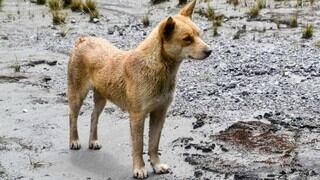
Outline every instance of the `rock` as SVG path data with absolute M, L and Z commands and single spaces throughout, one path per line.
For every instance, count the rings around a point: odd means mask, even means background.
M 98 23 L 100 20 L 97 18 L 93 18 L 92 21 L 94 23 Z
M 35 61 L 31 61 L 26 65 L 28 66 L 32 66 L 33 68 L 33 66 L 46 63 L 46 61 L 44 60 L 33 60 Z
M 280 173 L 281 175 L 285 175 L 286 173 L 283 169 Z
M 57 30 L 57 27 L 52 25 L 51 28 L 51 29 L 56 30 Z
M 229 150 L 223 146 L 221 146 L 221 150 L 224 152 L 228 152 Z
M 261 180 L 257 175 L 249 174 L 235 174 L 234 176 L 234 180 L 250 180 L 248 179 L 253 180 Z
M 4 40 L 9 40 L 8 36 L 2 36 L 1 39 Z
M 108 34 L 111 34 L 109 35 L 114 34 L 115 28 L 113 27 L 108 27 L 107 32 L 108 30 Z
M 72 24 L 76 23 L 76 20 L 75 19 L 71 19 L 71 23 L 74 23 Z
M 224 90 L 232 89 L 236 88 L 237 84 L 236 82 L 233 82 L 225 86 Z
M 125 29 L 124 31 L 124 29 L 120 29 L 118 30 L 119 36 L 123 36 L 124 34 Z
M 190 140 L 191 141 L 195 140 L 191 137 L 180 137 L 182 138 L 178 138 L 171 142 L 174 143 L 172 144 L 177 143 L 188 144 Z
M 197 178 L 201 177 L 203 174 L 203 172 L 199 170 L 198 170 L 194 172 L 194 176 Z
M 51 81 L 53 79 L 49 76 L 45 76 L 45 78 L 44 76 L 42 80 L 45 82 Z
M 201 127 L 205 124 L 203 120 L 203 119 L 207 118 L 207 114 L 203 113 L 198 113 L 200 114 L 196 114 L 195 117 L 197 120 L 197 121 L 192 123 L 193 127 L 193 129 L 196 129 Z
M 204 125 L 204 121 L 202 120 L 197 120 L 197 121 L 192 123 L 193 127 L 193 129 L 196 129 L 202 127 Z
M 52 60 L 54 61 L 47 61 L 47 63 L 48 65 L 53 66 L 57 64 L 57 60 Z
M 212 152 L 212 149 L 209 147 L 204 147 L 202 150 L 202 152 L 206 153 L 211 152 Z
M 189 144 L 185 146 L 185 149 L 191 149 L 191 144 Z
M 27 113 L 29 111 L 27 109 L 23 109 L 23 113 Z
M 267 112 L 266 113 L 265 112 L 263 116 L 266 120 L 267 119 L 273 116 L 272 112 Z

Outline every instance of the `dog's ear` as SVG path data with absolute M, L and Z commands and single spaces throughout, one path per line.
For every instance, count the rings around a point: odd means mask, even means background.
M 192 14 L 196 3 L 196 0 L 193 0 L 193 1 L 189 3 L 180 10 L 179 14 L 187 17 L 192 18 Z
M 166 21 L 162 23 L 160 30 L 162 32 L 160 32 L 164 38 L 165 40 L 169 40 L 174 31 L 175 26 L 175 22 L 172 17 L 168 17 L 170 18 L 167 18 L 167 20 L 164 20 Z

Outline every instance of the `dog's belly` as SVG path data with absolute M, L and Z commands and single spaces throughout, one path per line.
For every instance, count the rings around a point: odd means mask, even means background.
M 122 92 L 123 90 L 119 88 L 112 88 L 108 87 L 110 88 L 106 88 L 106 90 L 103 95 L 107 100 L 111 102 L 117 106 L 123 111 L 127 111 L 127 99 L 125 93 L 126 92 Z

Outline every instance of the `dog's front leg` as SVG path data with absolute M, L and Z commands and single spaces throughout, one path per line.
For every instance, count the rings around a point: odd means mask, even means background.
M 133 169 L 134 177 L 141 179 L 146 178 L 147 176 L 147 171 L 145 168 L 145 164 L 143 158 L 143 139 L 144 127 L 145 117 L 145 113 L 130 113 L 130 123 L 132 142 L 132 151 L 133 165 Z
M 159 144 L 161 133 L 165 120 L 167 109 L 167 107 L 162 107 L 150 113 L 150 122 L 149 141 L 149 147 L 148 151 L 150 158 L 151 164 L 155 173 L 159 174 L 164 173 L 168 173 L 169 171 L 169 166 L 166 164 L 160 163 L 159 155 L 158 154 Z

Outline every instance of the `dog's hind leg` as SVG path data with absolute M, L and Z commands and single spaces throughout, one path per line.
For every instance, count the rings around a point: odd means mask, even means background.
M 77 150 L 81 148 L 81 146 L 79 142 L 79 138 L 78 134 L 77 123 L 79 112 L 83 102 L 88 92 L 88 89 L 83 92 L 79 92 L 71 95 L 69 95 L 69 108 L 70 110 L 69 115 L 69 119 L 70 127 L 69 125 L 70 131 L 70 136 L 69 134 L 70 139 L 69 144 L 70 142 L 70 149 Z M 69 92 L 70 94 L 70 91 Z
M 95 89 L 94 90 L 94 109 L 91 115 L 91 123 L 90 132 L 89 145 L 89 149 L 99 150 L 102 146 L 98 143 L 98 134 L 97 130 L 98 120 L 100 115 L 104 108 L 106 103 L 106 99 Z
M 161 133 L 165 120 L 167 109 L 167 107 L 162 107 L 158 109 L 151 112 L 150 115 L 149 142 L 149 146 L 148 153 L 150 157 L 150 161 L 153 168 L 154 172 L 158 174 L 167 173 L 169 172 L 169 168 L 168 165 L 160 163 L 159 155 L 158 154 L 159 144 Z
M 69 68 L 68 77 L 68 92 L 69 114 L 69 121 L 70 125 L 69 126 L 70 130 L 69 141 L 70 149 L 77 150 L 81 148 L 79 141 L 78 131 L 77 126 L 78 114 L 79 116 L 80 109 L 83 103 L 83 101 L 86 97 L 90 88 L 90 85 L 88 79 L 84 76 L 80 76 L 80 74 L 75 71 L 73 73 Z

